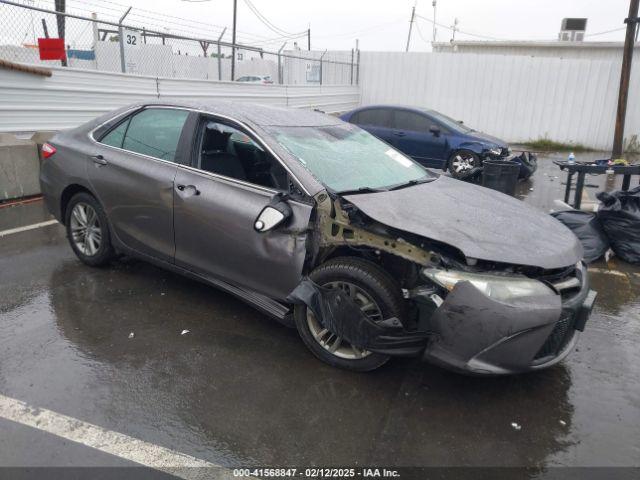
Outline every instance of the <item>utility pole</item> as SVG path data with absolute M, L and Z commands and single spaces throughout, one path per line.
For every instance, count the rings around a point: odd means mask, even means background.
M 65 27 L 65 23 L 66 17 L 63 15 L 66 11 L 66 0 L 55 0 L 54 4 L 55 6 L 55 11 L 61 12 L 56 14 L 56 19 L 58 34 L 58 38 L 62 38 L 65 45 L 65 50 L 66 50 Z M 67 62 L 66 58 L 61 60 L 61 66 L 67 66 Z
M 616 159 L 621 157 L 623 144 L 627 102 L 634 44 L 634 35 L 636 27 L 640 21 L 638 14 L 640 0 L 630 0 L 629 15 L 624 21 L 627 25 L 623 56 L 616 119 L 612 154 L 612 158 Z
M 312 50 L 311 49 L 311 41 L 310 28 L 310 24 L 309 27 L 307 31 L 307 37 L 308 47 L 308 51 Z
M 454 24 L 452 27 L 452 36 L 451 43 L 455 42 L 455 35 L 457 30 L 458 20 L 456 17 L 454 20 Z
M 405 52 L 408 52 L 409 49 L 413 25 L 415 16 L 415 7 L 416 9 L 415 3 L 413 7 L 412 6 L 412 11 L 410 19 L 410 24 L 409 28 L 408 35 Z
M 436 7 L 437 1 L 433 0 L 432 4 L 433 8 L 433 26 L 432 41 L 435 42 L 436 40 L 437 29 L 436 26 Z
M 237 12 L 237 0 L 233 0 L 233 18 L 232 41 L 232 51 L 231 74 L 231 81 L 234 81 L 235 77 L 235 71 L 236 49 L 236 34 Z

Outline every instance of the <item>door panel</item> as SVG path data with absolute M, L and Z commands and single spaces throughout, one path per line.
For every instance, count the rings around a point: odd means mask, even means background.
M 269 202 L 274 193 L 265 189 L 228 180 L 189 168 L 179 167 L 175 180 L 174 201 L 176 255 L 175 260 L 177 265 L 203 275 L 210 275 L 234 284 L 280 300 L 284 299 L 300 281 L 306 250 L 306 231 L 313 206 L 289 200 L 294 215 L 286 224 L 266 233 L 256 233 L 253 225 L 260 212 Z
M 394 138 L 393 145 L 401 151 L 423 165 L 433 167 L 440 167 L 445 163 L 446 145 L 446 137 L 443 131 L 438 137 L 428 130 L 433 123 L 426 115 L 419 114 L 415 112 L 404 110 L 394 110 L 393 123 L 394 128 L 393 133 Z
M 88 178 L 109 219 L 114 236 L 126 246 L 144 254 L 150 255 L 169 262 L 173 262 L 175 250 L 173 234 L 173 183 L 177 169 L 176 162 L 184 162 L 185 151 L 189 152 L 192 141 L 192 132 L 184 127 L 186 121 L 197 116 L 181 109 L 147 108 L 134 114 L 119 124 L 93 145 L 87 165 Z
M 96 153 L 102 155 L 106 165 L 89 161 L 87 169 L 88 177 L 109 220 L 113 232 L 122 243 L 142 253 L 154 256 L 166 261 L 173 261 L 174 250 L 173 231 L 173 182 L 177 168 L 176 164 L 143 157 L 123 151 L 96 145 Z

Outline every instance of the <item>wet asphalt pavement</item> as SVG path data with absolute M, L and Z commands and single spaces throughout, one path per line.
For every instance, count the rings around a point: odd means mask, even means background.
M 640 269 L 614 259 L 592 265 L 591 280 L 600 297 L 576 350 L 560 365 L 547 371 L 506 378 L 472 378 L 454 374 L 412 359 L 395 359 L 377 372 L 361 374 L 338 370 L 320 363 L 305 348 L 294 330 L 286 329 L 230 295 L 130 258 L 117 261 L 111 268 L 95 269 L 80 264 L 67 244 L 62 226 L 56 225 L 0 237 L 0 394 L 223 466 L 277 465 L 532 466 L 534 477 L 550 466 L 640 466 Z M 132 465 L 128 461 L 0 417 L 0 466 Z M 562 194 L 564 177 L 548 158 L 540 158 L 540 168 L 532 180 L 519 186 L 519 196 L 547 211 Z M 0 231 L 47 220 L 42 201 L 0 209 Z M 588 177 L 587 184 L 606 185 L 607 177 Z M 587 187 L 584 192 L 593 199 L 597 188 Z

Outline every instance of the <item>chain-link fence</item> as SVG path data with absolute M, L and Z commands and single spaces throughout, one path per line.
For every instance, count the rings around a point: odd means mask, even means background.
M 19 63 L 40 64 L 162 77 L 284 84 L 315 85 L 356 85 L 359 79 L 359 51 L 319 52 L 315 51 L 285 50 L 285 44 L 277 51 L 269 51 L 253 46 L 224 42 L 219 38 L 195 38 L 147 28 L 134 22 L 127 24 L 125 11 L 119 23 L 67 13 L 62 13 L 32 5 L 12 1 L 0 0 L 0 59 Z M 66 58 L 58 60 L 42 60 L 42 39 L 62 39 Z

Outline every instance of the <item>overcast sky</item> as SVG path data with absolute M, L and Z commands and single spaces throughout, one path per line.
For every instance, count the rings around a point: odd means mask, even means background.
M 312 49 L 350 49 L 359 37 L 361 50 L 403 50 L 406 44 L 410 13 L 415 0 L 250 0 L 256 9 L 280 32 L 298 33 L 311 26 Z M 455 17 L 459 20 L 457 39 L 481 39 L 462 32 L 498 39 L 536 40 L 556 40 L 562 17 L 588 17 L 587 35 L 624 27 L 623 20 L 628 14 L 629 0 L 437 0 L 437 22 L 447 26 L 453 25 Z M 122 5 L 133 5 L 131 21 L 140 24 L 147 23 L 153 28 L 167 27 L 173 32 L 211 37 L 219 35 L 223 26 L 229 27 L 224 39 L 230 41 L 233 0 L 188 1 L 177 0 L 67 0 L 68 11 L 86 14 L 94 10 L 103 18 L 117 17 Z M 238 0 L 238 41 L 245 43 L 262 43 L 269 39 L 267 47 L 277 49 L 285 39 L 264 25 L 251 10 L 245 0 Z M 422 18 L 417 18 L 410 47 L 411 51 L 428 51 L 432 33 L 432 23 Z M 432 0 L 418 0 L 416 11 L 420 16 L 433 19 Z M 592 41 L 623 41 L 624 30 L 588 37 Z M 437 26 L 437 40 L 450 41 L 452 31 Z M 38 5 L 53 4 L 53 0 L 34 0 Z M 299 38 L 298 42 L 306 49 L 306 38 Z M 296 40 L 290 39 L 287 48 L 291 47 Z

